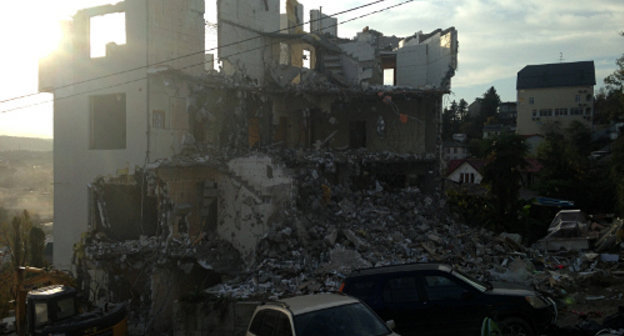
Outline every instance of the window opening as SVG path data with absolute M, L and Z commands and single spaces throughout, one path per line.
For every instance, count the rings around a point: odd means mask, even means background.
M 385 68 L 387 69 L 383 69 L 383 83 L 384 85 L 393 86 L 395 85 L 395 69 L 393 68 Z
M 126 35 L 125 12 L 120 12 L 90 17 L 90 57 L 93 58 L 103 57 L 107 56 L 107 52 L 110 44 L 122 45 L 126 45 Z
M 304 49 L 302 53 L 302 58 L 303 62 L 302 67 L 305 68 L 310 69 L 311 67 L 311 54 L 310 50 Z
M 90 138 L 89 149 L 124 149 L 126 146 L 126 98 L 124 93 L 113 94 L 93 96 L 89 97 L 90 103 Z
M 366 148 L 366 121 L 362 120 L 360 121 L 351 121 L 349 124 L 350 133 L 349 136 L 349 142 L 350 148 Z

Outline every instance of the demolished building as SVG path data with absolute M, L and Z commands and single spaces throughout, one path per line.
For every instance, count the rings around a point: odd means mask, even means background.
M 179 300 L 225 282 L 256 283 L 244 297 L 331 289 L 334 283 L 315 280 L 309 277 L 335 279 L 340 265 L 328 266 L 332 255 L 350 258 L 367 244 L 363 238 L 370 226 L 357 230 L 352 194 L 363 204 L 368 204 L 378 226 L 416 220 L 428 225 L 441 205 L 435 193 L 439 191 L 440 123 L 443 95 L 450 91 L 450 81 L 457 67 L 457 30 L 451 28 L 399 38 L 366 28 L 351 40 L 337 37 L 337 20 L 313 9 L 311 32 L 303 31 L 303 6 L 295 1 L 266 0 L 261 2 L 217 1 L 220 72 L 212 70 L 211 56 L 204 55 L 204 1 L 198 0 L 159 2 L 128 0 L 121 3 L 81 10 L 65 26 L 65 42 L 57 52 L 40 63 L 40 90 L 54 93 L 55 266 L 75 269 L 94 301 L 127 300 L 144 315 L 137 317 L 148 331 L 172 328 L 171 317 Z M 104 56 L 92 54 L 93 20 L 121 15 L 126 40 L 106 44 Z M 354 257 L 364 266 L 380 262 L 404 261 L 417 256 L 408 237 L 397 237 L 403 257 L 374 255 Z M 404 219 L 383 218 L 396 210 L 379 208 L 370 198 L 385 192 L 406 215 Z M 288 260 L 276 266 L 289 276 L 253 272 L 268 268 L 278 253 Z M 310 241 L 304 249 L 295 242 Z

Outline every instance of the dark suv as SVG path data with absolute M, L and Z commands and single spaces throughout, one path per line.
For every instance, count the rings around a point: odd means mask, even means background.
M 556 320 L 557 312 L 554 302 L 530 289 L 493 287 L 490 283 L 481 283 L 459 272 L 448 265 L 427 263 L 399 265 L 357 270 L 347 277 L 341 287 L 341 291 L 364 301 L 384 320 L 394 320 L 397 332 L 402 335 L 479 335 L 484 317 L 493 318 L 501 327 L 503 335 L 534 335 L 543 331 Z

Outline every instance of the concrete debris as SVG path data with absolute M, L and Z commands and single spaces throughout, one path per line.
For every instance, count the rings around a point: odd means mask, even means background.
M 184 277 L 202 272 L 201 279 L 208 277 L 210 281 L 194 285 L 203 295 L 236 300 L 262 300 L 309 293 L 336 291 L 345 277 L 355 269 L 413 262 L 441 262 L 449 264 L 482 281 L 501 281 L 531 285 L 555 298 L 563 299 L 582 288 L 608 285 L 624 274 L 624 268 L 618 263 L 620 252 L 612 249 L 607 253 L 563 251 L 545 253 L 540 250 L 522 245 L 522 237 L 513 233 L 496 234 L 485 229 L 472 227 L 458 222 L 451 216 L 437 182 L 433 181 L 431 189 L 420 183 L 418 188 L 410 186 L 407 178 L 399 182 L 386 179 L 388 163 L 410 164 L 432 162 L 426 156 L 354 150 L 335 152 L 265 149 L 272 166 L 283 166 L 292 174 L 295 191 L 291 200 L 285 202 L 271 215 L 263 234 L 258 236 L 253 255 L 244 257 L 236 247 L 207 230 L 197 236 L 177 230 L 175 236 L 166 216 L 174 214 L 176 207 L 166 196 L 172 191 L 146 172 L 149 193 L 160 197 L 157 203 L 160 209 L 171 209 L 159 214 L 159 225 L 154 236 L 141 236 L 136 240 L 117 241 L 100 232 L 91 234 L 84 245 L 84 253 L 91 262 L 127 268 L 136 272 L 150 268 L 170 271 L 174 269 L 182 277 L 176 281 L 185 282 Z M 206 156 L 188 155 L 161 162 L 152 169 L 181 165 L 218 167 L 220 171 L 228 172 L 215 154 L 207 161 Z M 157 305 L 152 303 L 151 311 L 157 311 Z
M 355 192 L 347 185 L 331 184 L 328 180 L 342 160 L 348 160 L 352 164 L 366 162 L 366 155 L 358 156 L 353 153 L 316 153 L 281 156 L 285 160 L 300 159 L 288 164 L 298 175 L 298 203 L 306 206 L 289 209 L 258 244 L 256 260 L 240 275 L 207 291 L 214 294 L 236 298 L 262 297 L 279 297 L 298 294 L 337 290 L 344 277 L 354 269 L 412 262 L 443 262 L 453 265 L 483 281 L 500 281 L 529 284 L 555 297 L 561 297 L 586 283 L 598 283 L 621 266 L 613 264 L 614 256 L 609 254 L 596 254 L 573 251 L 546 254 L 522 245 L 522 237 L 512 233 L 495 234 L 485 229 L 478 229 L 456 222 L 443 207 L 445 203 L 438 191 L 425 193 L 417 188 L 391 188 L 378 179 L 371 181 L 372 186 Z M 305 230 L 307 240 L 300 240 L 298 234 L 284 234 L 292 231 Z M 331 189 L 331 197 L 325 201 L 322 185 Z M 302 225 L 294 226 L 295 219 L 299 219 Z M 396 159 L 401 156 L 391 155 Z

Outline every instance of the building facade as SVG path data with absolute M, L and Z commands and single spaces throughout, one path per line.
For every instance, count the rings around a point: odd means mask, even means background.
M 189 129 L 186 92 L 176 89 L 176 83 L 169 81 L 148 81 L 148 76 L 160 70 L 173 67 L 189 73 L 201 73 L 204 68 L 204 0 L 180 0 L 168 2 L 154 2 L 146 0 L 135 0 L 80 10 L 64 27 L 64 39 L 59 49 L 39 64 L 39 90 L 54 93 L 54 263 L 57 268 L 70 268 L 74 245 L 88 228 L 89 216 L 89 185 L 96 177 L 114 174 L 118 171 L 133 172 L 135 168 L 157 159 L 168 157 L 180 150 L 184 135 Z M 95 37 L 106 32 L 95 30 L 98 20 L 109 20 L 119 25 L 114 29 L 122 32 L 122 41 L 105 43 L 103 55 L 96 53 Z M 114 30 L 109 26 L 102 26 L 101 30 Z
M 593 116 L 593 102 L 595 79 L 595 72 L 593 60 L 582 62 L 534 65 L 527 66 L 517 73 L 517 127 L 516 132 L 521 135 L 544 134 L 543 127 L 550 123 L 557 123 L 563 130 L 573 121 L 578 121 L 591 128 Z

